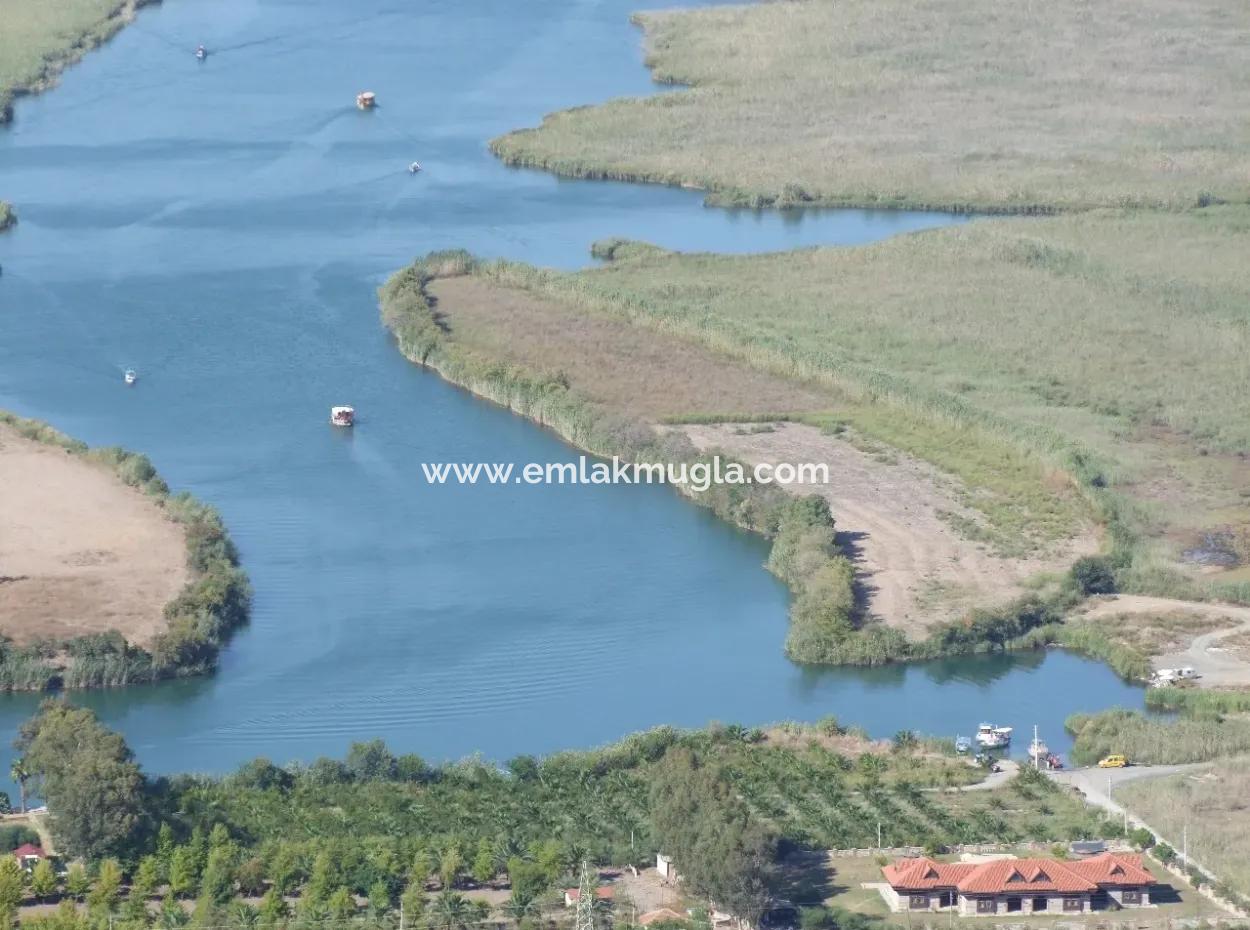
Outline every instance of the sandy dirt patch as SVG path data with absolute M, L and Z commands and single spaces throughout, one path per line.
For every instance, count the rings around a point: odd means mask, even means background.
M 145 645 L 164 628 L 163 609 L 187 581 L 185 537 L 181 528 L 167 518 L 157 504 L 138 491 L 124 486 L 105 469 L 59 449 L 25 439 L 0 423 L 0 633 L 22 644 L 43 637 L 58 639 L 115 629 L 133 643 Z
M 816 491 L 829 501 L 837 526 L 839 542 L 855 563 L 868 613 L 918 638 L 931 625 L 965 614 L 969 606 L 1000 604 L 1023 592 L 1023 581 L 1040 572 L 1065 570 L 1077 557 L 1098 550 L 1092 532 L 1073 539 L 1060 555 L 1009 560 L 992 554 L 985 545 L 963 538 L 942 514 L 951 514 L 974 521 L 979 517 L 960 502 L 951 479 L 927 464 L 897 452 L 888 464 L 840 439 L 806 425 L 786 423 L 767 433 L 731 426 L 681 426 L 699 449 L 717 448 L 748 463 L 828 463 L 830 485 L 791 485 L 796 492 Z
M 1130 595 L 1117 595 L 1099 600 L 1082 615 L 1086 618 L 1093 619 L 1130 614 L 1179 614 L 1218 620 L 1217 629 L 1193 637 L 1187 645 L 1155 657 L 1152 661 L 1155 668 L 1193 667 L 1199 675 L 1198 686 L 1209 687 L 1250 685 L 1250 663 L 1237 647 L 1235 638 L 1250 634 L 1250 607 L 1217 603 L 1191 602 L 1166 598 Z
M 468 276 L 434 280 L 428 288 L 437 312 L 460 344 L 538 372 L 562 372 L 582 395 L 640 418 L 649 419 L 704 413 L 725 415 L 774 414 L 826 410 L 833 405 L 831 398 L 818 390 L 756 370 L 681 339 L 600 315 L 581 312 L 576 308 Z

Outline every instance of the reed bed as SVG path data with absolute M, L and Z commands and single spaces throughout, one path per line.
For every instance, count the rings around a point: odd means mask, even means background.
M 1224 200 L 1244 201 L 1250 164 L 1250 127 L 1239 116 L 1250 108 L 1250 15 L 1216 0 L 1120 0 L 1092 5 L 1076 0 L 1004 5 L 982 0 L 953 5 L 939 0 L 800 0 L 637 15 L 646 37 L 647 61 L 657 79 L 693 87 L 642 99 L 619 99 L 549 115 L 538 128 L 512 132 L 493 141 L 493 150 L 508 162 L 581 177 L 648 181 L 706 189 L 714 203 L 795 208 L 811 204 L 1034 213 L 1102 206 L 1190 207 Z

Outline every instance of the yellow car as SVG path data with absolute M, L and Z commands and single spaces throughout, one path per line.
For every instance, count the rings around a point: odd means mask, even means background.
M 1099 768 L 1120 768 L 1128 766 L 1128 762 L 1125 756 L 1117 754 L 1113 754 L 1101 759 L 1097 764 Z

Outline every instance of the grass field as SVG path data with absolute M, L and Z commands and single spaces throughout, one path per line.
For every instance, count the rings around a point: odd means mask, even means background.
M 831 431 L 843 425 L 928 461 L 963 480 L 1001 538 L 1034 547 L 1065 538 L 1089 504 L 1063 474 L 1076 474 L 1088 489 L 1116 491 L 1119 521 L 1154 543 L 1139 549 L 1127 579 L 1142 592 L 1167 593 L 1176 580 L 1158 571 L 1214 531 L 1243 532 L 1250 523 L 1250 421 L 1241 402 L 1250 390 L 1250 265 L 1250 208 L 1225 206 L 1182 213 L 1104 211 L 1056 217 L 987 220 L 856 248 L 822 248 L 755 256 L 684 255 L 648 249 L 624 250 L 604 266 L 566 275 L 504 264 L 485 271 L 502 284 L 561 300 L 584 314 L 600 314 L 698 343 L 761 371 L 826 388 L 837 401 L 831 412 L 805 415 Z
M 1187 826 L 1190 855 L 1210 869 L 1242 895 L 1250 895 L 1250 856 L 1246 856 L 1246 836 L 1250 826 L 1250 810 L 1246 807 L 1250 794 L 1250 757 L 1218 761 L 1207 772 L 1133 781 L 1117 790 L 1117 795 L 1135 814 L 1169 836 L 1180 837 Z
M 585 177 L 612 177 L 694 185 L 709 190 L 717 202 L 783 206 L 807 203 L 965 208 L 998 211 L 1138 205 L 1190 206 L 1219 200 L 1244 201 L 1250 158 L 1250 126 L 1239 116 L 1250 107 L 1250 13 L 1216 0 L 1127 0 L 1000 4 L 985 0 L 956 4 L 935 0 L 802 0 L 639 15 L 656 78 L 693 85 L 693 89 L 641 99 L 625 99 L 548 116 L 539 129 L 514 132 L 492 143 L 505 160 Z

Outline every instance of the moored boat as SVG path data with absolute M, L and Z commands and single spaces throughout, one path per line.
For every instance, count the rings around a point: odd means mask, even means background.
M 958 736 L 955 741 L 955 749 L 958 754 L 966 754 L 971 750 L 972 742 L 967 736 Z
M 331 407 L 330 424 L 341 427 L 350 427 L 354 425 L 354 420 L 355 412 L 353 407 L 344 405 L 340 405 Z
M 979 745 L 985 748 L 1002 748 L 1010 744 L 1013 729 L 1010 727 L 999 727 L 989 723 L 982 723 L 978 729 L 976 740 Z

